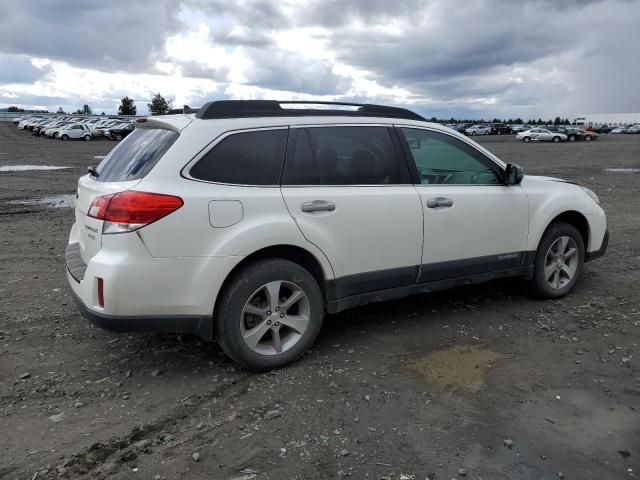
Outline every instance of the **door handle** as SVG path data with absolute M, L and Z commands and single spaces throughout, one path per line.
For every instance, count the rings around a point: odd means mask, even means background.
M 453 200 L 450 199 L 445 197 L 436 197 L 438 198 L 434 198 L 427 200 L 427 207 L 430 208 L 448 208 L 453 206 Z
M 322 200 L 313 200 L 315 201 L 306 202 L 301 205 L 301 210 L 308 213 L 315 212 L 326 211 L 330 212 L 335 211 L 335 203 Z

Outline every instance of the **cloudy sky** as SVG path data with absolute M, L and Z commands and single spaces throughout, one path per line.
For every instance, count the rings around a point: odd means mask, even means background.
M 139 113 L 146 113 L 146 101 L 157 91 L 181 105 L 199 106 L 208 100 L 228 98 L 247 99 L 252 98 L 345 100 L 407 106 L 429 117 L 570 117 L 578 113 L 640 112 L 640 0 L 335 0 L 116 0 L 112 1 L 2 0 L 0 4 L 0 106 L 77 109 L 87 102 L 95 111 L 115 112 L 122 96 L 135 98 Z

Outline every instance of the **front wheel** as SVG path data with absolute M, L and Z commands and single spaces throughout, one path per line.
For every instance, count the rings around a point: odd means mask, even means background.
M 91 140 L 91 136 L 89 135 L 85 135 L 84 138 L 85 141 L 89 141 Z
M 552 140 L 555 143 L 559 143 L 561 140 L 561 138 L 557 136 L 554 136 Z
M 529 143 L 531 140 L 531 138 L 529 137 L 524 137 L 523 140 L 524 143 Z
M 65 134 L 61 136 L 61 139 L 65 141 L 69 139 L 69 136 Z
M 123 137 L 122 136 L 121 134 L 116 134 L 114 137 L 115 140 L 117 141 L 121 141 Z
M 530 282 L 530 286 L 534 294 L 541 298 L 553 299 L 564 296 L 572 290 L 577 282 L 581 272 L 584 261 L 585 249 L 582 237 L 578 230 L 572 225 L 565 223 L 559 222 L 552 224 L 548 227 L 541 240 L 537 251 L 534 266 L 534 275 Z
M 215 314 L 215 326 L 216 338 L 223 351 L 233 360 L 245 368 L 256 371 L 265 371 L 292 363 L 312 346 L 320 330 L 324 315 L 324 304 L 321 290 L 316 280 L 306 269 L 295 263 L 284 259 L 266 259 L 250 264 L 235 274 L 221 295 Z
M 574 135 L 570 135 L 568 138 L 569 141 L 571 142 L 575 142 L 576 140 L 576 136 Z
M 592 136 L 590 135 L 586 135 L 584 139 L 586 140 L 584 141 L 590 141 L 592 140 Z

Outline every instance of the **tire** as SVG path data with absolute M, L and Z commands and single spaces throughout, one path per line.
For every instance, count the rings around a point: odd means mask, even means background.
M 56 132 L 53 134 L 53 138 L 56 139 L 57 139 L 59 135 L 58 132 Z
M 560 137 L 556 136 L 555 135 L 552 139 L 553 142 L 556 143 L 560 143 L 561 139 Z
M 497 135 L 502 135 L 502 131 L 500 130 L 498 130 L 497 133 Z
M 561 222 L 551 224 L 544 233 L 538 247 L 534 264 L 534 273 L 529 283 L 532 293 L 539 298 L 551 299 L 563 297 L 573 289 L 579 278 L 582 270 L 585 254 L 584 242 L 580 233 L 573 225 Z
M 576 136 L 574 135 L 570 135 L 568 138 L 569 141 L 571 142 L 575 142 L 576 140 Z
M 90 135 L 86 135 L 83 137 L 85 141 L 91 141 L 91 139 L 92 139 Z
M 122 136 L 121 134 L 116 134 L 114 137 L 115 140 L 117 141 L 121 141 L 123 137 Z
M 64 134 L 60 137 L 62 141 L 63 139 L 64 141 L 69 140 L 69 139 L 68 135 Z
M 585 141 L 590 141 L 592 140 L 592 136 L 590 135 L 586 135 L 584 138 Z
M 215 312 L 215 338 L 227 356 L 243 367 L 255 371 L 266 371 L 292 363 L 307 351 L 313 344 L 320 330 L 324 315 L 324 302 L 320 287 L 315 279 L 306 269 L 291 261 L 276 258 L 262 260 L 249 264 L 232 277 L 220 297 Z M 296 310 L 290 319 L 295 320 L 292 324 L 304 328 L 298 331 L 284 323 L 286 301 L 293 297 L 296 290 L 304 295 L 287 308 Z M 268 294 L 274 290 L 279 292 L 277 302 Z M 299 320 L 305 317 L 309 320 L 305 323 Z M 279 343 L 281 353 L 277 352 Z
M 524 137 L 523 140 L 524 143 L 529 143 L 531 140 L 531 138 L 529 137 Z
M 472 131 L 471 134 L 471 136 L 476 136 L 477 135 L 476 131 Z

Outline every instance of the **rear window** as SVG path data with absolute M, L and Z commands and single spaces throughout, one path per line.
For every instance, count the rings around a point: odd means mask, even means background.
M 164 129 L 141 129 L 137 128 L 109 153 L 97 167 L 98 175 L 96 180 L 104 182 L 115 182 L 141 179 L 146 176 L 180 135 L 176 132 Z

